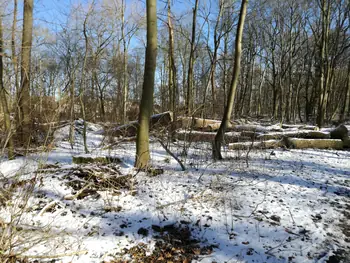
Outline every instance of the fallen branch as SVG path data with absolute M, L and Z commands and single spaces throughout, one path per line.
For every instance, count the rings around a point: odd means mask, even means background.
M 74 200 L 80 196 L 88 187 L 92 186 L 92 183 L 90 183 L 85 186 L 74 195 L 69 194 L 69 195 L 64 196 L 64 199 L 67 200 Z
M 182 171 L 185 171 L 186 169 L 185 167 L 179 158 L 174 155 L 163 142 L 159 139 L 158 141 L 168 154 L 171 156 L 178 162 L 182 169 Z

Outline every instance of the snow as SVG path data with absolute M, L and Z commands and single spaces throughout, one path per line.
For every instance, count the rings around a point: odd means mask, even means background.
M 26 255 L 55 255 L 86 250 L 86 254 L 61 257 L 59 262 L 109 262 L 125 249 L 144 242 L 151 253 L 156 243 L 151 225 L 163 226 L 182 221 L 188 222 L 193 236 L 201 241 L 202 245 L 216 245 L 210 255 L 200 255 L 196 262 L 325 262 L 338 249 L 350 249 L 340 224 L 345 221 L 344 214 L 350 199 L 350 151 L 304 149 L 300 150 L 252 150 L 247 161 L 245 151 L 224 151 L 224 161 L 214 163 L 211 159 L 211 143 L 193 143 L 186 157 L 180 156 L 187 144 L 179 141 L 171 145 L 170 150 L 183 161 L 187 169 L 183 171 L 157 142 L 151 142 L 151 163 L 153 167 L 164 169 L 164 173 L 156 176 L 134 170 L 133 165 L 136 148 L 134 142 L 119 143 L 113 150 L 104 150 L 105 140 L 101 134 L 102 125 L 88 124 L 88 147 L 91 153 L 83 156 L 115 156 L 123 160 L 123 164 L 113 164 L 122 175 L 132 174 L 134 183 L 133 188 L 114 191 L 107 189 L 97 191 L 99 196 L 90 195 L 82 199 L 64 200 L 65 196 L 73 193 L 73 189 L 66 184 L 71 180 L 73 171 L 80 166 L 72 163 L 72 157 L 83 153 L 82 137 L 80 131 L 83 122 L 77 121 L 74 148 L 68 143 L 69 125 L 55 131 L 55 147 L 50 153 L 34 154 L 27 159 L 21 158 L 12 161 L 1 160 L 0 171 L 7 178 L 17 174 L 38 175 L 40 179 L 36 185 L 26 211 L 21 220 L 21 224 L 38 228 L 47 227 L 51 237 L 29 249 Z M 50 172 L 33 173 L 44 163 L 59 165 Z M 0 221 L 8 221 L 10 210 L 2 206 L 0 213 Z M 57 204 L 54 209 L 40 214 L 43 208 L 54 200 Z M 137 233 L 141 227 L 150 231 L 145 237 Z M 90 169 L 97 169 L 97 164 L 90 164 Z M 120 208 L 107 211 L 107 207 Z M 267 127 L 271 131 L 277 127 Z

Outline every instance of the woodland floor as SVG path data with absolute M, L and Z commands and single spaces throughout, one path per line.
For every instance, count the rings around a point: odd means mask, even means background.
M 1 201 L 0 222 L 8 226 L 11 218 L 18 218 L 14 238 L 14 251 L 22 256 L 29 256 L 29 262 L 207 262 L 266 262 L 270 263 L 289 262 L 350 262 L 350 151 L 322 150 L 284 150 L 253 150 L 248 154 L 244 151 L 224 151 L 224 161 L 214 163 L 211 159 L 211 147 L 209 143 L 192 143 L 187 150 L 187 157 L 181 155 L 188 146 L 182 140 L 171 144 L 170 150 L 181 159 L 187 169 L 183 172 L 179 165 L 156 140 L 150 144 L 153 169 L 147 173 L 134 170 L 135 142 L 120 142 L 111 149 L 105 149 L 108 141 L 101 134 L 102 126 L 89 124 L 88 134 L 89 156 L 112 156 L 117 163 L 72 164 L 72 157 L 83 153 L 80 125 L 77 125 L 76 141 L 73 150 L 67 140 L 68 126 L 55 131 L 55 147 L 50 152 L 34 153 L 27 157 L 9 161 L 5 159 L 1 160 L 2 190 L 12 185 L 11 196 Z M 32 193 L 24 207 L 23 200 L 28 192 Z M 84 188 L 83 193 L 74 199 L 73 195 Z

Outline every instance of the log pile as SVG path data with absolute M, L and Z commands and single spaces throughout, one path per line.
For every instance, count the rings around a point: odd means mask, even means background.
M 233 150 L 254 148 L 259 149 L 267 149 L 283 147 L 298 149 L 312 148 L 323 149 L 334 149 L 338 150 L 346 148 L 350 148 L 349 132 L 346 126 L 341 125 L 333 129 L 323 129 L 320 131 L 316 126 L 306 125 L 291 125 L 289 124 L 261 125 L 257 123 L 244 122 L 231 122 L 227 128 L 227 132 L 225 134 L 224 143 L 228 144 L 228 148 Z M 170 126 L 176 130 L 174 139 L 195 142 L 213 142 L 217 131 L 221 124 L 220 120 L 207 119 L 192 117 L 180 117 L 174 122 L 172 112 L 165 112 L 159 114 L 153 115 L 150 120 L 150 129 L 159 134 L 162 131 L 167 131 Z M 112 131 L 109 135 L 116 136 L 131 137 L 136 135 L 139 123 L 135 121 L 128 124 L 116 127 Z
M 257 149 L 255 148 L 263 149 L 267 149 L 283 147 L 295 149 L 304 149 L 308 148 L 323 149 L 331 149 L 340 150 L 350 148 L 350 139 L 348 133 L 348 129 L 343 125 L 342 125 L 334 129 L 329 132 L 310 130 L 302 130 L 298 127 L 296 131 L 277 132 L 271 133 L 264 133 L 257 136 L 255 142 L 235 143 L 229 144 L 228 148 L 233 150 L 242 149 Z M 290 127 L 286 128 L 290 130 Z

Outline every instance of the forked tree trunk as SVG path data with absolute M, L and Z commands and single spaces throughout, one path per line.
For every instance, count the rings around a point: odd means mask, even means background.
M 156 65 L 157 49 L 157 17 L 156 8 L 157 0 L 146 0 L 147 16 L 147 42 L 145 63 L 144 76 L 142 95 L 139 114 L 139 126 L 137 134 L 136 145 L 136 152 L 135 167 L 139 169 L 144 169 L 148 166 L 150 157 L 149 148 L 149 119 L 151 115 L 153 106 L 153 100 L 155 76 Z
M 30 94 L 30 76 L 31 68 L 30 64 L 31 58 L 32 36 L 33 20 L 33 0 L 24 0 L 23 23 L 22 39 L 21 68 L 21 83 L 18 101 L 20 110 L 20 116 L 18 125 L 20 126 L 19 130 L 21 137 L 21 143 L 26 147 L 28 147 L 30 143 L 31 133 L 31 120 L 30 113 L 31 109 Z
M 235 52 L 234 63 L 233 76 L 229 93 L 227 104 L 225 109 L 223 118 L 219 129 L 216 135 L 213 143 L 213 147 L 212 151 L 214 160 L 222 159 L 221 150 L 221 145 L 223 141 L 225 132 L 231 117 L 236 90 L 239 79 L 240 68 L 242 47 L 242 38 L 248 2 L 248 0 L 242 0 L 238 24 L 237 29 L 235 45 Z

